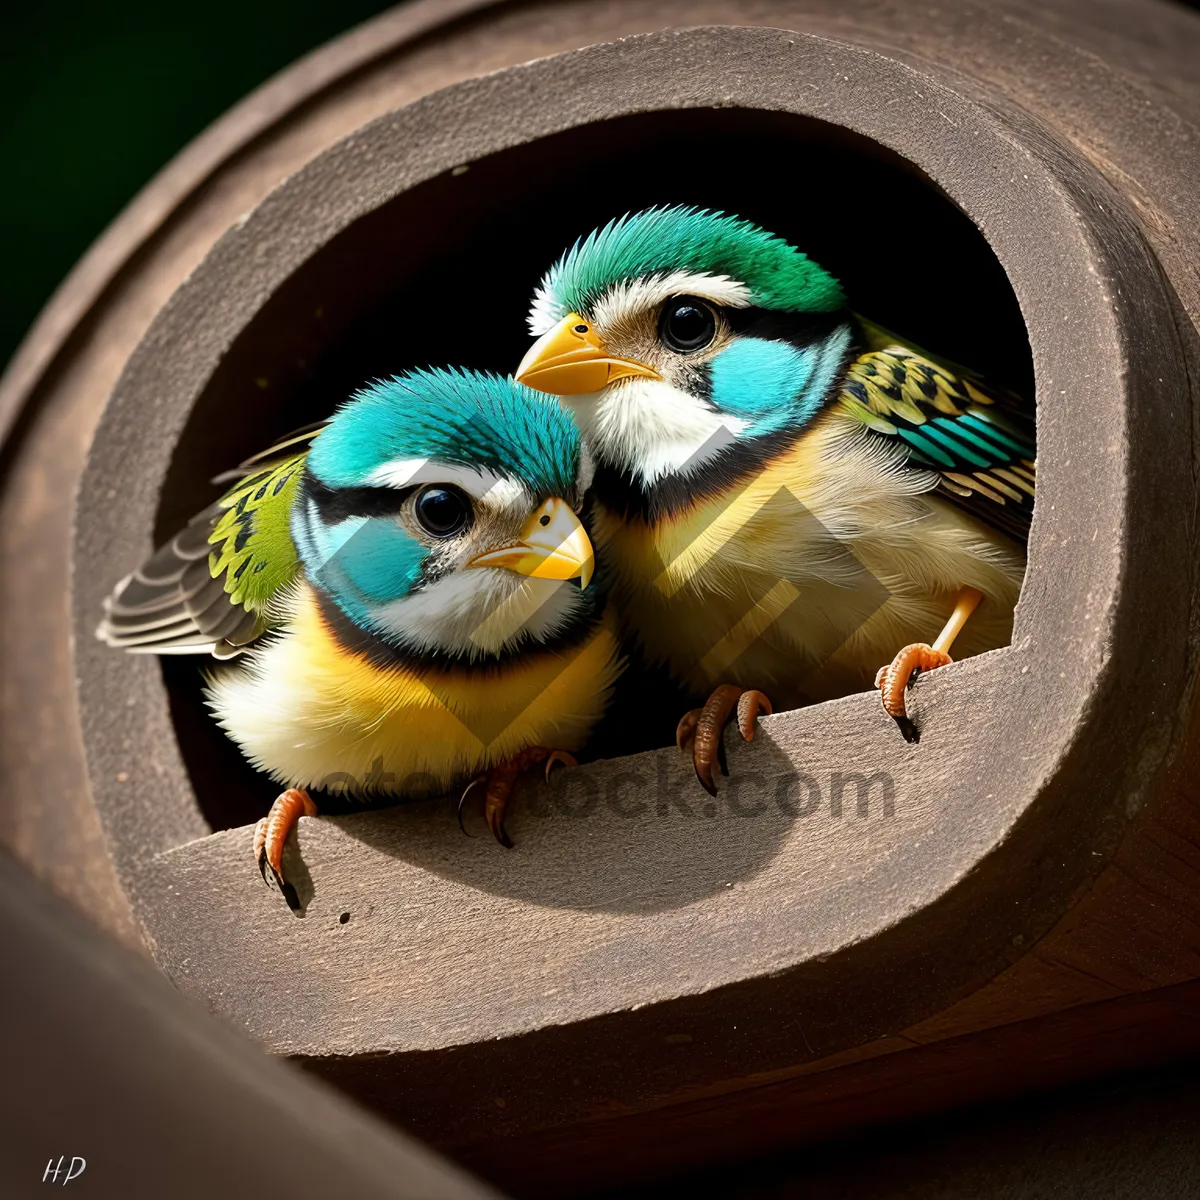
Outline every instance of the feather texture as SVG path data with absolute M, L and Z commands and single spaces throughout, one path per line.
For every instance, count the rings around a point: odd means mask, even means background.
M 499 377 L 455 371 L 414 372 L 370 386 L 326 423 L 292 435 L 225 476 L 226 492 L 115 590 L 98 633 L 113 646 L 148 653 L 206 653 L 225 659 L 247 651 L 240 662 L 217 666 L 207 678 L 209 703 L 221 724 L 254 764 L 285 784 L 355 794 L 436 792 L 533 746 L 578 750 L 603 711 L 622 662 L 611 623 L 604 619 L 605 588 L 536 575 L 524 556 L 512 569 L 479 561 L 481 551 L 558 554 L 565 542 L 539 543 L 542 525 L 553 542 L 561 518 L 587 542 L 576 514 L 582 459 L 578 431 L 559 403 Z M 441 530 L 422 509 L 421 472 L 428 481 L 471 498 L 464 520 Z
M 297 577 L 301 565 L 288 528 L 291 507 L 311 441 L 324 426 L 317 425 L 290 435 L 220 478 L 237 480 L 224 494 L 156 552 L 149 561 L 119 583 L 107 601 L 97 636 L 111 646 L 140 653 L 209 654 L 222 659 L 240 654 L 271 626 L 271 601 Z
M 987 598 L 960 638 L 959 653 L 970 654 L 1001 645 L 1010 637 L 1012 613 L 1025 567 L 1020 544 L 959 510 L 937 491 L 938 475 L 906 463 L 904 443 L 891 438 L 863 436 L 862 425 L 834 407 L 797 442 L 718 495 L 698 494 L 692 503 L 655 522 L 621 515 L 599 505 L 595 522 L 597 550 L 616 570 L 614 597 L 632 643 L 700 697 L 721 681 L 765 689 L 782 708 L 869 688 L 876 669 L 908 641 L 933 639 L 948 615 L 958 589 L 969 583 Z
M 327 487 L 356 487 L 370 484 L 379 470 L 407 462 L 410 474 L 423 459 L 521 480 L 534 495 L 565 495 L 574 487 L 579 463 L 579 433 L 554 400 L 497 375 L 441 369 L 413 371 L 374 383 L 356 393 L 338 411 L 325 434 L 314 444 L 309 469 Z
M 979 653 L 1008 641 L 1025 564 L 1024 549 L 1037 488 L 1033 407 L 851 313 L 839 282 L 784 240 L 740 218 L 689 208 L 655 208 L 613 221 L 574 244 L 542 279 L 530 313 L 530 329 L 541 334 L 570 312 L 580 313 L 609 355 L 644 365 L 647 375 L 568 397 L 598 462 L 593 491 L 597 548 L 615 573 L 615 599 L 631 642 L 701 698 L 720 682 L 767 689 L 778 703 L 793 705 L 871 686 L 876 670 L 908 642 L 934 639 L 964 585 L 978 589 L 985 598 L 956 643 L 956 653 Z M 678 334 L 667 280 L 690 307 L 711 308 L 707 342 Z M 731 299 L 715 296 L 715 279 Z
M 622 664 L 612 626 L 599 622 L 569 651 L 533 650 L 491 668 L 428 666 L 398 662 L 383 665 L 342 645 L 323 617 L 311 588 L 303 581 L 286 597 L 286 634 L 267 640 L 243 661 L 218 668 L 209 679 L 208 702 L 218 720 L 251 761 L 281 783 L 367 797 L 374 793 L 436 794 L 531 745 L 578 750 L 603 712 Z M 381 766 L 388 773 L 381 779 L 375 777 Z
M 640 279 L 689 271 L 746 284 L 751 303 L 767 309 L 826 313 L 841 308 L 846 300 L 837 279 L 783 239 L 743 219 L 718 212 L 686 207 L 658 207 L 627 215 L 609 223 L 579 241 L 548 270 L 535 296 L 529 322 L 531 331 L 539 335 L 571 311 L 586 312 L 610 289 Z
M 1036 490 L 1036 445 L 1032 413 L 1013 395 L 986 384 L 973 372 L 920 351 L 873 325 L 863 321 L 869 348 L 849 365 L 839 386 L 837 409 L 855 420 L 868 434 L 903 446 L 903 462 L 923 471 L 937 472 L 937 490 L 951 502 L 989 525 L 1023 541 L 1027 537 Z

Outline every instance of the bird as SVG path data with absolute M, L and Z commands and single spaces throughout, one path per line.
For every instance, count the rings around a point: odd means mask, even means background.
M 540 278 L 528 314 L 532 343 L 514 374 L 520 382 L 560 398 L 573 412 L 595 461 L 592 489 L 596 548 L 609 564 L 625 641 L 643 662 L 664 669 L 701 703 L 681 718 L 675 735 L 706 790 L 715 795 L 714 767 L 727 774 L 722 733 L 732 719 L 750 741 L 760 714 L 874 688 L 907 741 L 920 739 L 904 695 L 919 675 L 949 663 L 952 644 L 973 655 L 1009 642 L 1037 485 L 1033 405 L 857 314 L 841 281 L 783 237 L 735 214 L 684 205 L 662 205 L 613 219 L 572 244 Z
M 283 846 L 300 816 L 317 816 L 312 790 L 359 797 L 438 795 L 467 780 L 458 811 L 476 786 L 484 786 L 486 821 L 500 844 L 512 846 L 504 824 L 504 810 L 520 774 L 536 765 L 569 767 L 604 711 L 623 662 L 590 539 L 579 513 L 590 475 L 590 460 L 571 416 L 555 401 L 501 376 L 456 369 L 421 369 L 376 381 L 353 394 L 327 421 L 284 439 L 222 478 L 233 485 L 113 590 L 97 633 L 109 645 L 137 653 L 210 655 L 219 661 L 206 677 L 206 701 L 215 719 L 253 765 L 285 788 L 255 829 L 254 853 L 264 880 L 270 875 L 293 909 L 300 903 L 282 868 Z

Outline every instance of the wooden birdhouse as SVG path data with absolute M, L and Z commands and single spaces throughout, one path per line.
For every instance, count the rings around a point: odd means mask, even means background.
M 107 927 L 140 944 L 177 985 L 273 1051 L 301 1062 L 503 1185 L 551 1196 L 751 1153 L 1199 1047 L 1200 901 L 1194 688 L 1198 630 L 1195 435 L 1200 374 L 1200 18 L 1156 4 L 964 2 L 941 11 L 867 0 L 561 0 L 552 4 L 425 1 L 403 6 L 298 63 L 220 121 L 151 183 L 78 266 L 4 379 L 3 759 L 9 844 Z M 207 480 L 279 434 L 326 414 L 364 379 L 431 362 L 513 370 L 528 341 L 522 319 L 536 279 L 566 243 L 612 215 L 662 201 L 751 213 L 835 269 L 861 308 L 1037 394 L 1039 491 L 1012 645 L 926 676 L 915 695 L 926 736 L 909 746 L 866 693 L 767 718 L 753 745 L 729 744 L 731 778 L 710 801 L 673 745 L 603 758 L 520 796 L 510 820 L 516 851 L 460 833 L 450 800 L 303 820 L 290 854 L 306 905 L 298 919 L 261 883 L 250 857 L 251 826 L 274 796 L 206 717 L 196 662 L 117 655 L 92 636 L 110 586 L 214 494 Z

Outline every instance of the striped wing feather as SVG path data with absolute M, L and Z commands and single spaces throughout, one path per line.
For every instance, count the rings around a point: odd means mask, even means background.
M 940 360 L 901 341 L 880 328 L 863 322 L 868 349 L 850 364 L 841 383 L 840 408 L 878 436 L 901 440 L 913 467 L 938 473 L 938 491 L 947 499 L 989 525 L 1022 541 L 1026 539 L 1032 514 L 1036 483 L 1036 446 L 1032 409 L 1015 395 L 988 385 L 965 368 Z
M 310 442 L 322 426 L 315 426 L 289 436 L 217 480 L 236 480 L 220 499 L 197 515 L 143 565 L 119 583 L 105 605 L 105 615 L 96 635 L 110 645 L 135 652 L 161 654 L 210 654 L 218 658 L 235 657 L 270 628 L 270 601 L 299 574 L 300 562 L 289 529 L 291 507 L 302 473 Z

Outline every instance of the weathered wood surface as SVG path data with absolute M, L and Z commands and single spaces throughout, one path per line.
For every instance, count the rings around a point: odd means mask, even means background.
M 901 1084 L 972 1059 L 913 1048 L 1197 975 L 1195 766 L 1180 754 L 1195 662 L 1194 539 L 1184 358 L 1197 379 L 1197 100 L 1195 19 L 1157 4 L 956 6 L 931 22 L 904 4 L 628 3 L 410 5 L 301 64 L 240 108 L 158 179 L 70 279 L 4 380 L 0 413 L 16 422 L 6 452 L 0 553 L 22 569 L 0 571 L 5 843 L 110 928 L 136 941 L 127 893 L 155 953 L 177 980 L 278 1050 L 298 1054 L 402 1118 L 517 1179 L 519 1149 L 573 1138 L 535 1130 L 582 1118 L 593 1156 L 660 1119 L 700 1131 L 709 1110 L 736 1132 L 758 1121 L 733 1095 L 794 1074 L 868 1097 L 876 1054 L 898 1082 L 890 1112 L 919 1103 Z M 100 658 L 86 636 L 98 596 L 146 547 L 175 437 L 240 325 L 332 230 L 392 193 L 489 150 L 612 112 L 717 102 L 792 109 L 850 125 L 900 149 L 940 182 L 984 230 L 1009 272 L 1028 319 L 1038 373 L 1043 490 L 1016 646 L 924 681 L 918 701 L 942 736 L 913 750 L 895 743 L 867 697 L 769 721 L 763 742 L 732 755 L 734 770 L 772 774 L 793 754 L 822 786 L 821 804 L 803 818 L 774 804 L 745 818 L 722 804 L 624 816 L 624 793 L 606 788 L 589 814 L 567 818 L 561 795 L 528 800 L 515 816 L 516 854 L 461 839 L 446 811 L 399 810 L 302 825 L 300 842 L 314 888 L 305 920 L 294 922 L 247 868 L 247 830 L 205 836 L 153 663 Z M 327 152 L 342 135 L 459 79 L 616 36 L 706 22 L 768 25 L 848 38 L 886 53 L 865 67 L 850 52 L 775 33 L 739 50 L 736 35 L 703 32 L 500 76 L 390 117 L 391 138 Z M 123 396 L 102 427 L 83 507 L 77 657 L 66 639 L 69 501 L 109 392 L 124 371 Z M 895 816 L 829 815 L 832 773 L 861 767 L 892 772 Z M 697 1157 L 750 1144 L 709 1131 L 680 1137 Z M 632 764 L 645 778 L 687 779 L 674 755 Z M 80 670 L 93 775 L 86 776 L 74 687 Z M 980 1038 L 975 1095 L 1001 1075 Z M 789 1140 L 815 1119 L 800 1109 L 765 1139 Z M 120 520 L 103 468 L 121 465 Z M 478 161 L 464 179 L 486 195 L 489 175 Z M 1081 1037 L 1063 1074 L 1089 1069 Z M 653 1166 L 658 1139 L 648 1133 L 639 1170 Z M 216 239 L 267 200 L 208 260 Z M 104 855 L 96 801 L 117 866 Z M 871 1115 L 847 1100 L 845 1124 Z M 160 310 L 197 266 L 187 293 Z M 131 372 L 130 356 L 158 319 Z
M 45 1196 L 47 1186 L 72 1184 L 89 1196 L 121 1200 L 163 1192 L 183 1200 L 270 1195 L 326 1200 L 332 1196 L 407 1198 L 414 1200 L 501 1200 L 497 1194 L 325 1088 L 317 1086 L 218 1023 L 123 948 L 110 943 L 6 856 L 0 858 L 0 911 L 5 931 L 0 957 L 5 986 L 0 997 L 0 1040 L 7 1082 L 0 1094 L 0 1177 L 7 1200 Z M 63 1171 L 45 1178 L 47 1159 L 56 1164 L 65 1149 Z M 65 1179 L 77 1154 L 84 1161 L 75 1180 Z

